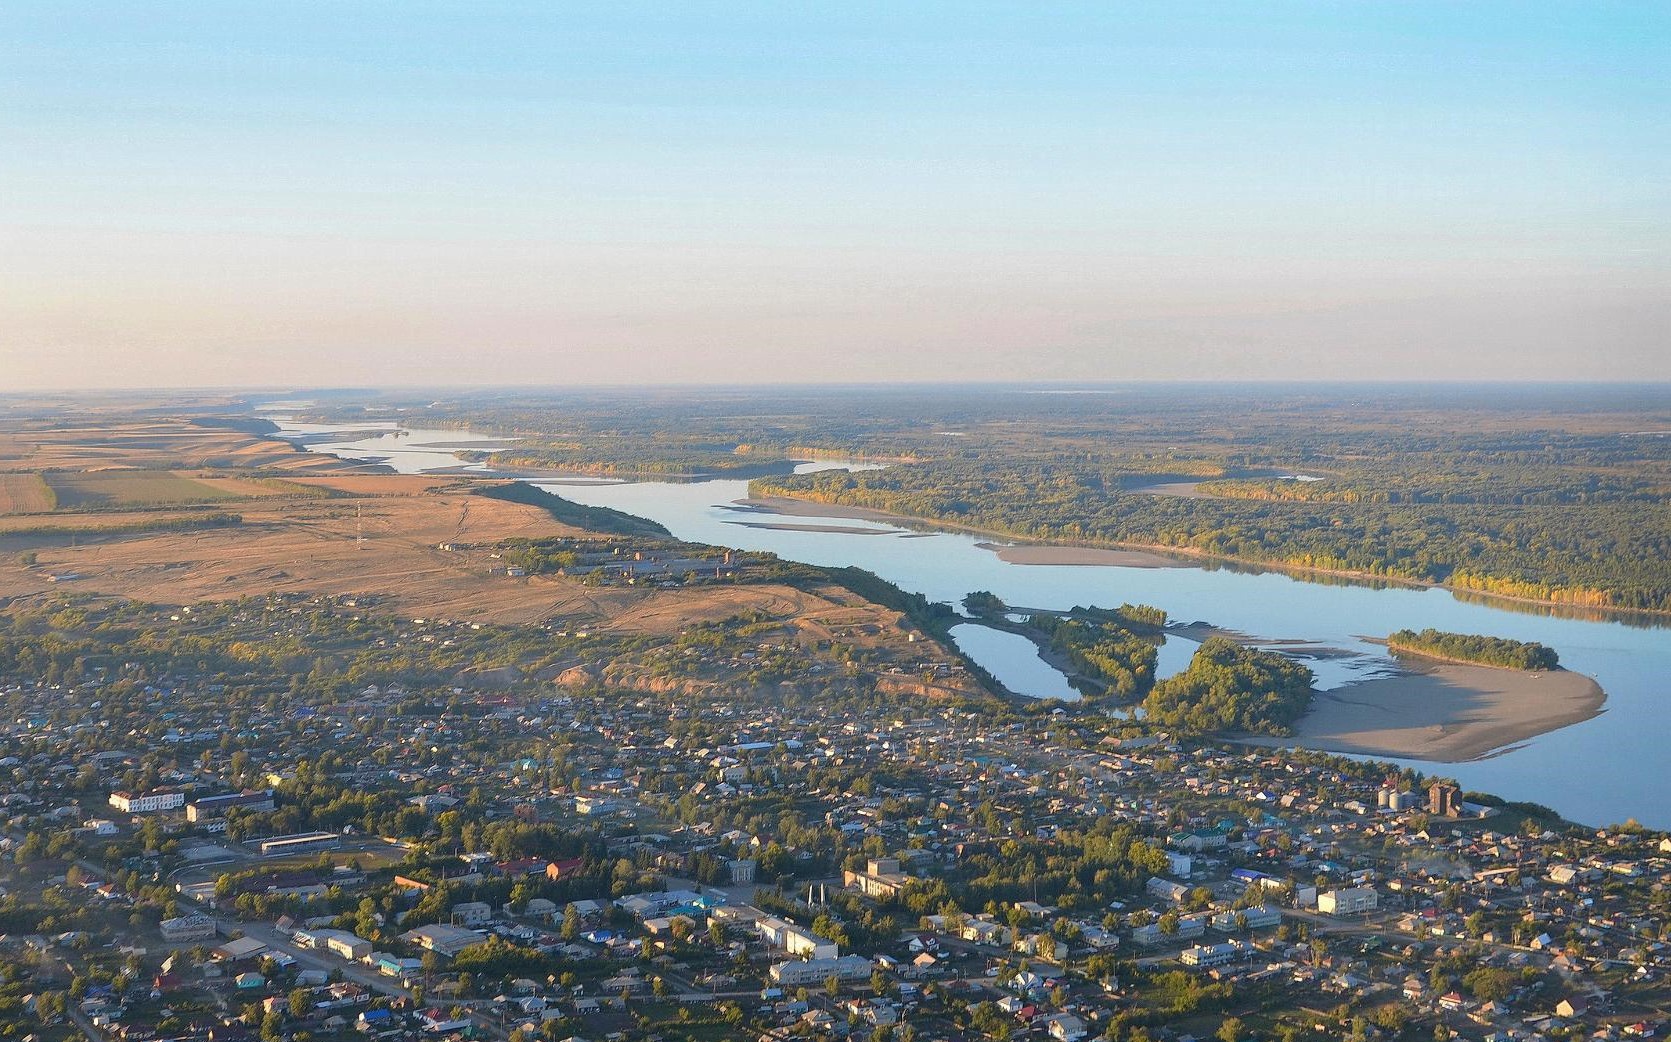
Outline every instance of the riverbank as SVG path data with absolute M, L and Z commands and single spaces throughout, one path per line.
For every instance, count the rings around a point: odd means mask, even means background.
M 1292 737 L 1247 739 L 1248 744 L 1306 748 L 1324 751 L 1446 763 L 1484 759 L 1522 742 L 1600 715 L 1607 696 L 1592 678 L 1566 670 L 1536 673 L 1457 663 L 1433 662 L 1405 665 L 1392 674 L 1317 693 Z
M 1162 560 L 1174 559 L 1172 566 L 1188 566 L 1219 563 L 1248 571 L 1284 574 L 1303 579 L 1310 576 L 1338 579 L 1367 586 L 1415 589 L 1442 589 L 1459 599 L 1506 606 L 1531 606 L 1556 617 L 1593 621 L 1650 620 L 1652 625 L 1664 626 L 1671 612 L 1578 604 L 1456 587 L 1443 583 L 1357 571 L 1233 557 L 1188 547 L 1111 541 L 1063 543 L 1034 540 L 1005 531 L 863 507 L 778 496 L 765 496 L 734 500 L 738 507 L 787 515 L 860 518 L 892 524 L 926 526 L 1008 540 L 1022 540 L 1017 547 L 1050 547 L 1066 550 L 1105 550 L 1146 554 Z
M 992 553 L 1006 563 L 1024 565 L 1110 566 L 1150 568 L 1192 568 L 1191 562 L 1168 556 L 1161 548 L 1149 549 L 1117 548 L 1030 541 L 1015 543 L 978 542 L 979 548 Z M 740 512 L 773 513 L 786 516 L 865 520 L 897 526 L 915 525 L 1006 538 L 1002 532 L 932 519 L 918 518 L 877 509 L 779 497 L 753 497 L 734 501 L 733 507 Z M 766 523 L 752 523 L 752 527 L 777 527 Z

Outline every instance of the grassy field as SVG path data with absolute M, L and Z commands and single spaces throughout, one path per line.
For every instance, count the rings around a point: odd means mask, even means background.
M 53 510 L 57 504 L 57 496 L 39 474 L 0 474 L 0 514 L 39 513 Z
M 96 471 L 80 473 L 54 472 L 46 476 L 60 509 L 93 509 L 110 507 L 175 506 L 240 498 L 239 493 L 165 471 Z

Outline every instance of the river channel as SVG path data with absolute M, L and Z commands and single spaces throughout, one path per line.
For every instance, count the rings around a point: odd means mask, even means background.
M 652 518 L 683 540 L 773 553 L 808 564 L 863 567 L 907 590 L 956 605 L 969 591 L 990 590 L 1010 605 L 1059 610 L 1081 605 L 1151 604 L 1179 622 L 1202 621 L 1247 635 L 1307 661 L 1323 690 L 1382 673 L 1393 666 L 1383 649 L 1370 641 L 1398 629 L 1426 627 L 1541 642 L 1556 649 L 1565 667 L 1595 678 L 1608 695 L 1602 714 L 1471 762 L 1437 765 L 1410 761 L 1418 769 L 1457 778 L 1465 787 L 1544 804 L 1575 820 L 1598 825 L 1634 818 L 1651 827 L 1671 829 L 1671 629 L 1559 616 L 1524 607 L 1460 600 L 1447 591 L 1309 581 L 1278 572 L 1204 567 L 1180 559 L 1177 567 L 1149 567 L 1012 564 L 980 545 L 991 540 L 968 534 L 832 516 L 788 516 L 737 505 L 748 494 L 746 481 L 619 481 L 578 478 L 534 482 L 567 499 Z M 282 430 L 314 451 L 384 462 L 406 473 L 459 467 L 452 451 L 469 443 L 491 448 L 493 439 L 456 430 L 354 430 L 280 422 Z M 961 649 L 1018 692 L 1039 697 L 1074 697 L 1062 676 L 1038 658 L 1029 641 L 970 623 L 953 631 Z M 1193 644 L 1173 635 L 1161 651 L 1162 676 L 1186 666 Z M 847 465 L 828 461 L 803 465 L 808 470 Z

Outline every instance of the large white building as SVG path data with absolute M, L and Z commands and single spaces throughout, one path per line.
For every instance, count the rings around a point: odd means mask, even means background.
M 146 793 L 132 793 L 125 791 L 116 791 L 109 794 L 108 804 L 120 812 L 133 814 L 152 813 L 182 808 L 185 802 L 185 794 L 179 791 L 161 790 L 154 790 Z
M 419 927 L 400 935 L 400 939 L 441 955 L 453 958 L 465 948 L 485 941 L 485 934 L 475 931 L 440 923 Z
M 778 918 L 768 916 L 758 920 L 754 925 L 762 939 L 772 948 L 782 950 L 793 956 L 822 960 L 836 959 L 839 955 L 839 947 L 835 942 L 819 936 L 806 929 Z
M 210 916 L 202 914 L 192 914 L 184 916 L 162 920 L 159 927 L 164 940 L 174 942 L 203 940 L 214 937 L 217 929 L 215 920 Z
M 1364 887 L 1357 887 L 1322 893 L 1318 898 L 1318 910 L 1324 914 L 1340 916 L 1359 914 L 1378 909 L 1378 892 L 1372 888 Z
M 867 980 L 874 968 L 870 961 L 859 956 L 849 955 L 836 959 L 816 959 L 805 961 L 792 961 L 774 964 L 769 971 L 773 983 L 782 986 L 804 986 L 820 984 L 833 975 L 843 981 Z
M 1232 940 L 1223 944 L 1196 946 L 1184 950 L 1179 956 L 1181 964 L 1194 968 L 1205 968 L 1224 965 L 1249 955 L 1253 950 L 1251 946 L 1239 941 Z
M 855 889 L 866 896 L 879 900 L 891 899 L 914 879 L 902 870 L 899 858 L 876 858 L 868 860 L 866 868 L 863 872 L 845 870 L 843 874 L 844 886 Z

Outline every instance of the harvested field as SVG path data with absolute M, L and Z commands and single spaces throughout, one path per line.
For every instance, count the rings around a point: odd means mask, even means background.
M 197 426 L 180 421 L 116 422 L 108 426 L 36 427 L 0 432 L 0 460 L 10 470 L 91 470 L 114 467 L 170 469 L 201 468 L 257 469 L 316 474 L 350 472 L 366 469 L 331 457 L 307 453 L 287 441 L 232 430 Z
M 0 515 L 39 513 L 53 510 L 57 503 L 56 496 L 40 475 L 0 473 Z
M 106 529 L 119 529 L 144 524 L 164 525 L 170 522 L 183 521 L 199 515 L 203 511 L 152 511 L 137 510 L 88 513 L 61 512 L 49 515 L 22 515 L 0 516 L 0 539 L 6 539 L 15 533 L 27 533 L 45 528 L 59 532 L 84 532 L 94 534 Z
M 493 549 L 506 538 L 609 538 L 559 522 L 542 507 L 475 495 L 485 481 L 474 475 L 396 475 L 358 468 L 243 433 L 159 422 L 13 432 L 8 448 L 48 473 L 0 475 L 0 538 L 0 600 L 77 594 L 120 596 L 153 603 L 177 604 L 279 593 L 349 597 L 373 610 L 409 616 L 517 624 L 561 620 L 568 625 L 659 637 L 736 616 L 767 617 L 782 625 L 773 638 L 825 645 L 835 640 L 875 649 L 902 663 L 919 659 L 930 646 L 911 643 L 899 615 L 836 586 L 810 591 L 772 584 L 662 586 L 658 583 L 597 585 L 555 574 L 510 577 Z M 967 677 L 926 685 L 902 673 L 895 679 L 926 695 L 967 689 Z M 56 495 L 55 512 L 15 513 L 27 504 L 47 505 Z M 719 674 L 679 682 L 713 683 Z
M 192 478 L 200 485 L 240 498 L 261 498 L 279 496 L 316 496 L 328 494 L 325 490 L 308 487 L 286 479 L 274 478 L 249 478 L 208 475 L 197 475 Z
M 357 496 L 407 496 L 460 485 L 459 478 L 415 475 L 342 474 L 327 476 L 288 476 L 282 481 L 302 488 L 351 494 Z
M 238 493 L 212 487 L 197 480 L 164 471 L 107 470 L 76 473 L 54 472 L 45 476 L 57 499 L 58 509 L 65 510 L 146 507 L 169 507 L 214 502 L 238 498 Z

